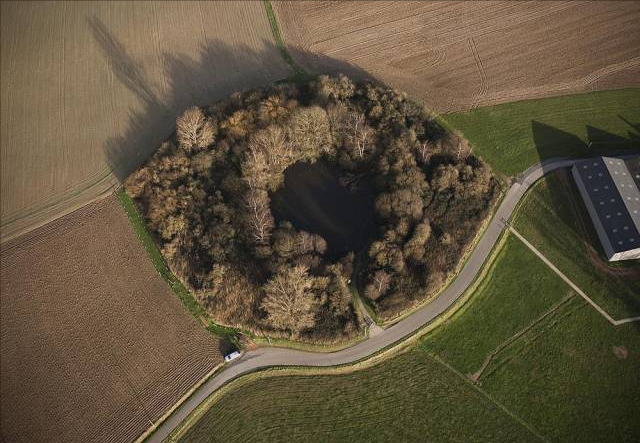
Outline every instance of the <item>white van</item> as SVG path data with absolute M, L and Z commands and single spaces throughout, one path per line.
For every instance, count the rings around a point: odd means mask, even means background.
M 241 356 L 241 354 L 239 351 L 235 351 L 229 354 L 224 357 L 225 361 L 225 362 L 229 362 Z

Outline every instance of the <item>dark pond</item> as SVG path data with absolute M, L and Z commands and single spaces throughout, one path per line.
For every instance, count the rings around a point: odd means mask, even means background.
M 271 195 L 271 207 L 276 223 L 286 220 L 290 221 L 296 229 L 302 230 L 321 235 L 328 243 L 329 256 L 338 257 L 350 251 L 357 252 L 364 248 L 376 232 L 374 217 L 374 194 L 370 183 L 362 177 L 352 186 L 342 185 L 346 176 L 342 175 L 340 169 L 322 159 L 313 164 L 302 162 L 294 164 L 285 171 L 284 185 L 276 192 Z

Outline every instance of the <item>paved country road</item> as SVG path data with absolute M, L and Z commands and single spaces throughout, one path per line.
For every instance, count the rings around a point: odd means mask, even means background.
M 150 443 L 160 443 L 203 401 L 217 389 L 231 380 L 246 373 L 272 366 L 333 366 L 357 361 L 369 356 L 399 341 L 418 330 L 449 308 L 464 292 L 478 274 L 503 230 L 516 205 L 533 183 L 547 173 L 560 168 L 571 166 L 575 160 L 565 159 L 554 159 L 540 164 L 536 164 L 520 175 L 508 191 L 487 228 L 459 274 L 451 284 L 428 304 L 409 316 L 379 333 L 351 347 L 333 353 L 315 353 L 282 348 L 262 348 L 246 352 L 241 359 L 234 361 L 206 382 L 168 417 L 146 441 Z

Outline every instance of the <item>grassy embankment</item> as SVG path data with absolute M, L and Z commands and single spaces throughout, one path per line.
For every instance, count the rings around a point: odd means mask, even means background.
M 569 156 L 586 156 L 613 152 L 631 148 L 640 149 L 640 88 L 596 92 L 541 99 L 528 100 L 475 109 L 469 111 L 446 114 L 442 117 L 451 126 L 459 130 L 474 145 L 474 150 L 499 173 L 509 176 L 520 173 L 536 162 L 550 157 Z

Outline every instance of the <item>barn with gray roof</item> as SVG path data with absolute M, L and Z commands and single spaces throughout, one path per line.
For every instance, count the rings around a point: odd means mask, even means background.
M 640 155 L 628 158 L 599 157 L 578 162 L 572 167 L 572 173 L 605 252 L 609 261 L 636 259 L 640 258 Z

